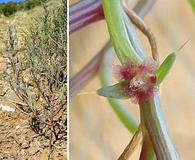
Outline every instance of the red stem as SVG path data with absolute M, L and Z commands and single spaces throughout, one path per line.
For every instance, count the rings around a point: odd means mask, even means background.
M 147 132 L 145 136 L 144 134 L 143 141 L 143 143 L 141 151 L 139 160 L 149 160 L 153 159 L 155 155 L 153 149 L 151 141 L 149 136 Z
M 69 15 L 69 32 L 70 34 L 79 29 L 86 26 L 87 25 L 97 21 L 100 20 L 104 19 L 103 11 L 102 7 L 101 2 L 100 0 L 82 0 L 77 3 L 73 5 L 70 6 Z
M 90 79 L 91 81 L 91 78 L 95 76 L 99 70 L 99 69 L 101 65 L 102 59 L 104 55 L 105 51 L 106 50 L 110 47 L 110 43 L 107 43 L 103 48 L 103 49 L 99 51 L 97 55 L 80 71 L 70 80 L 70 85 L 69 83 L 70 87 L 69 91 L 70 97 L 71 97 L 86 84 L 87 84 Z

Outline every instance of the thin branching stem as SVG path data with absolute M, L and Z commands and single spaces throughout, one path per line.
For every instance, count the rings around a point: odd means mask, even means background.
M 125 1 L 126 0 L 121 0 L 121 3 L 126 13 L 135 26 L 142 32 L 146 35 L 149 41 L 151 48 L 153 59 L 157 61 L 158 63 L 159 61 L 159 55 L 158 51 L 157 42 L 155 37 L 152 31 L 151 30 L 138 15 L 132 10 L 128 9 L 127 5 Z
M 137 146 L 140 141 L 141 143 L 142 135 L 142 130 L 141 125 L 140 125 L 130 141 L 128 145 L 127 145 L 125 149 L 122 153 L 118 159 L 119 160 L 127 160 L 133 152 Z

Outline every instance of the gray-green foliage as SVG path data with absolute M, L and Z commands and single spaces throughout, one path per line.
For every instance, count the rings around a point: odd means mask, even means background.
M 8 40 L 7 51 L 11 66 L 11 70 L 6 73 L 6 79 L 19 98 L 26 103 L 27 107 L 22 108 L 32 116 L 32 126 L 34 130 L 39 133 L 43 131 L 46 137 L 53 141 L 57 140 L 66 136 L 65 129 L 66 131 L 66 122 L 67 80 L 67 41 L 66 37 L 67 33 L 66 28 L 67 23 L 66 20 L 66 4 L 64 0 L 62 5 L 53 11 L 48 11 L 45 7 L 45 15 L 37 19 L 32 21 L 33 22 L 30 27 L 26 32 L 25 37 L 25 49 L 16 49 L 17 41 L 13 29 L 9 26 L 8 33 Z M 51 130 L 53 134 L 51 136 Z

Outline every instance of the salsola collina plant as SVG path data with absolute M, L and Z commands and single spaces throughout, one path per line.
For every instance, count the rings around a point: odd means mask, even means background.
M 7 56 L 10 62 L 10 66 L 8 70 L 5 74 L 5 78 L 14 92 L 26 105 L 18 107 L 21 112 L 28 115 L 31 117 L 31 127 L 36 133 L 45 136 L 49 141 L 50 150 L 53 150 L 56 141 L 61 141 L 65 143 L 67 132 L 67 119 L 66 114 L 67 110 L 66 106 L 67 100 L 67 68 L 66 64 L 67 60 L 67 47 L 66 14 L 66 2 L 63 0 L 63 4 L 54 10 L 49 12 L 45 6 L 45 14 L 33 21 L 23 38 L 25 42 L 24 48 L 20 51 L 20 46 L 18 46 L 17 35 L 15 27 L 9 25 L 7 32 Z
M 121 5 L 120 1 L 115 0 L 111 2 L 111 1 L 102 0 L 104 15 L 107 22 L 108 28 L 110 35 L 111 41 L 121 65 L 115 68 L 116 79 L 118 77 L 119 83 L 111 86 L 107 86 L 109 82 L 107 74 L 109 70 L 105 67 L 109 60 L 103 62 L 101 73 L 101 82 L 105 87 L 98 90 L 98 94 L 107 97 L 114 110 L 126 127 L 135 134 L 135 135 L 130 143 L 135 142 L 138 136 L 142 131 L 143 143 L 140 159 L 152 159 L 156 157 L 158 159 L 179 159 L 173 145 L 168 135 L 162 114 L 158 92 L 158 88 L 167 74 L 176 58 L 176 54 L 173 52 L 166 58 L 162 64 L 158 66 L 151 60 L 146 63 L 145 55 L 137 38 L 132 25 L 131 22 L 135 23 L 129 16 L 130 20 L 127 18 L 128 14 L 125 7 Z M 135 127 L 126 112 L 117 101 L 116 99 L 121 99 L 123 98 L 129 98 L 133 99 L 133 102 L 138 103 L 140 107 L 141 123 L 136 133 L 133 128 Z M 84 68 L 91 67 L 92 61 L 95 68 L 102 64 L 98 60 L 102 58 L 102 53 L 110 52 L 107 44 L 100 52 L 89 64 L 89 65 Z M 119 159 L 123 159 L 127 158 L 127 155 L 129 144 L 126 149 Z M 140 29 L 148 36 L 151 43 L 151 36 L 145 32 L 143 28 L 137 27 Z M 72 82 L 78 77 L 81 77 L 82 71 L 72 79 Z M 153 54 L 153 58 L 158 62 L 158 58 L 157 54 Z M 101 7 L 98 0 L 95 7 Z M 99 19 L 102 19 L 102 11 L 99 14 Z M 153 52 L 156 46 L 151 45 Z M 72 84 L 74 91 L 76 87 L 73 82 Z M 93 13 L 97 18 L 98 16 L 94 12 Z M 79 23 L 84 26 L 86 23 Z M 151 70 L 151 66 L 155 66 Z M 73 32 L 75 29 L 73 26 Z M 86 0 L 86 2 L 91 3 Z
M 175 53 L 171 54 L 165 60 L 159 68 L 155 70 L 154 64 L 152 61 L 146 64 L 144 61 L 144 56 L 143 52 L 138 53 L 131 42 L 133 40 L 128 36 L 126 27 L 124 24 L 125 18 L 125 13 L 119 1 L 111 2 L 106 1 L 102 1 L 105 16 L 111 38 L 112 43 L 115 49 L 117 55 L 121 63 L 122 63 L 123 71 L 119 70 L 119 74 L 123 74 L 125 66 L 125 71 L 129 71 L 132 75 L 129 77 L 122 83 L 117 84 L 113 86 L 103 88 L 98 91 L 99 94 L 105 96 L 114 98 L 118 98 L 118 94 L 121 94 L 121 97 L 128 94 L 129 97 L 133 98 L 133 100 L 139 104 L 141 119 L 141 125 L 143 137 L 143 142 L 142 151 L 140 157 L 141 159 L 144 155 L 145 160 L 151 158 L 151 152 L 153 147 L 157 159 L 178 159 L 177 155 L 170 139 L 167 132 L 162 116 L 160 109 L 160 104 L 158 96 L 158 93 L 154 91 L 154 88 L 158 87 L 168 72 L 173 63 L 175 59 Z M 108 95 L 111 91 L 112 96 Z M 126 84 L 124 84 L 126 80 L 128 80 Z M 144 30 L 144 27 L 139 29 Z M 135 41 L 134 41 L 134 43 L 140 43 Z M 142 73 L 140 75 L 140 69 Z M 124 7 L 124 3 L 122 0 L 123 5 Z M 142 53 L 143 57 L 140 56 Z M 155 56 L 153 57 L 156 61 Z M 129 13 L 127 12 L 127 13 L 129 17 Z M 116 93 L 116 96 L 113 94 Z M 130 19 L 132 21 L 131 16 Z

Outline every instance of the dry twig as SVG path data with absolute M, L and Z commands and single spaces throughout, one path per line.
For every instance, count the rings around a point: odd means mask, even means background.
M 133 137 L 127 146 L 118 159 L 119 160 L 127 160 L 130 155 L 132 154 L 135 149 L 137 145 L 140 141 L 142 138 L 142 132 L 141 125 L 140 125 L 137 130 Z
M 126 3 L 125 4 L 125 0 L 121 0 L 121 3 L 123 8 L 127 15 L 133 23 L 142 33 L 146 35 L 150 44 L 153 58 L 155 60 L 158 62 L 159 62 L 159 56 L 157 44 L 156 39 L 152 31 L 151 30 L 144 22 L 133 10 L 129 10 Z

